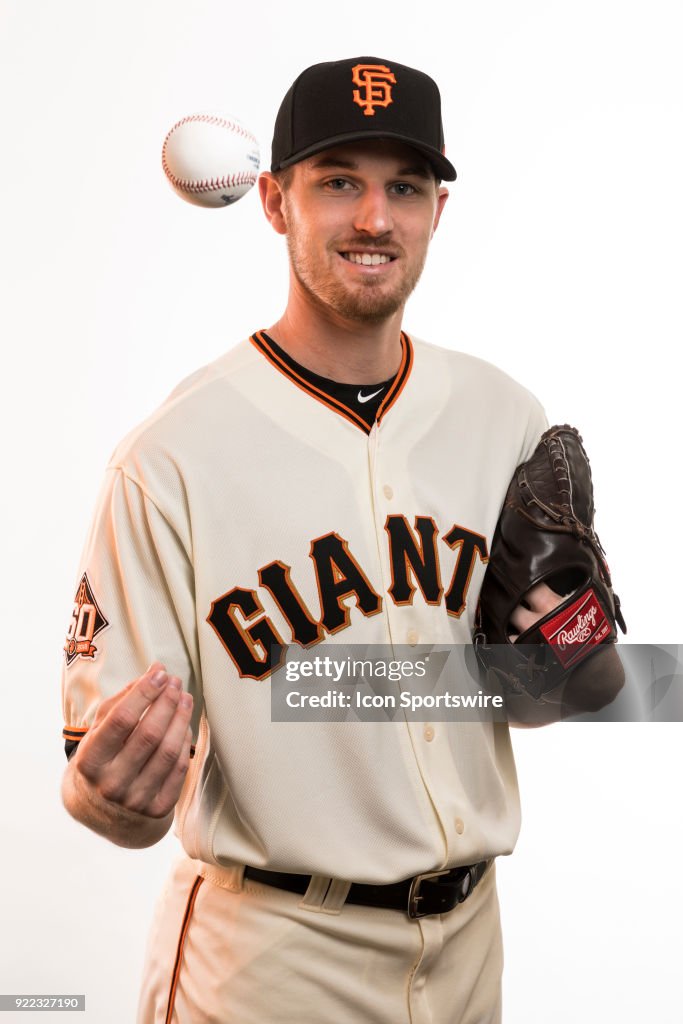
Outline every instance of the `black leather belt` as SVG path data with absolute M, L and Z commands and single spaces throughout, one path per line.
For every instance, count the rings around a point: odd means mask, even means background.
M 446 913 L 467 899 L 484 874 L 492 860 L 485 860 L 476 864 L 420 874 L 396 883 L 381 885 L 352 883 L 346 899 L 347 903 L 405 911 L 411 919 L 415 919 L 430 915 Z M 245 866 L 244 878 L 300 894 L 305 893 L 311 880 L 311 875 L 281 873 Z

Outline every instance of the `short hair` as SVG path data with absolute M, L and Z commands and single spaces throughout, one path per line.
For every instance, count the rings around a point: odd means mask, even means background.
M 294 165 L 287 166 L 289 167 L 278 169 L 277 171 L 271 172 L 281 190 L 285 193 L 290 187 L 292 182 L 294 170 Z

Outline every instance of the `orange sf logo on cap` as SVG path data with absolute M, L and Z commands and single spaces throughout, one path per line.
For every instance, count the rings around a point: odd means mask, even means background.
M 383 65 L 372 65 L 358 64 L 352 68 L 352 80 L 360 89 L 353 89 L 353 101 L 362 108 L 365 116 L 374 116 L 376 106 L 387 107 L 393 102 L 391 91 L 391 83 L 396 84 L 396 78 L 389 68 Z

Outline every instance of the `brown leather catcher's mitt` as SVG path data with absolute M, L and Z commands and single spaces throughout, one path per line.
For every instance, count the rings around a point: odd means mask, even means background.
M 578 664 L 605 644 L 616 642 L 616 622 L 625 634 L 626 629 L 618 597 L 613 591 L 605 553 L 594 529 L 594 504 L 590 465 L 578 431 L 564 424 L 547 429 L 529 460 L 518 467 L 509 487 L 492 542 L 490 556 L 481 591 L 474 642 L 478 660 L 488 682 L 510 693 L 525 693 L 538 700 L 565 681 Z M 516 632 L 510 621 L 514 609 L 524 602 L 524 594 L 541 581 L 565 598 L 561 604 L 511 643 L 510 634 Z

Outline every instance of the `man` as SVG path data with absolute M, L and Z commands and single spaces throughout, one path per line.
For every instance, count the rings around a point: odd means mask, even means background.
M 530 455 L 547 423 L 537 400 L 490 364 L 413 339 L 402 330 L 403 307 L 421 272 L 456 170 L 445 157 L 438 88 L 426 75 L 393 62 L 364 57 L 313 66 L 300 74 L 282 103 L 274 131 L 272 169 L 258 180 L 265 215 L 287 242 L 291 272 L 288 304 L 281 318 L 183 382 L 151 417 L 122 441 L 111 460 L 80 567 L 63 673 L 67 752 L 63 802 L 74 817 L 120 846 L 148 847 L 174 826 L 185 850 L 163 892 L 149 942 L 137 1021 L 339 1024 L 492 1024 L 500 1019 L 502 952 L 494 857 L 512 852 L 519 829 L 518 793 L 507 723 L 271 721 L 270 681 L 284 645 L 329 652 L 335 646 L 469 643 L 490 540 L 513 469 Z M 558 596 L 540 584 L 512 619 L 520 632 L 554 605 Z

